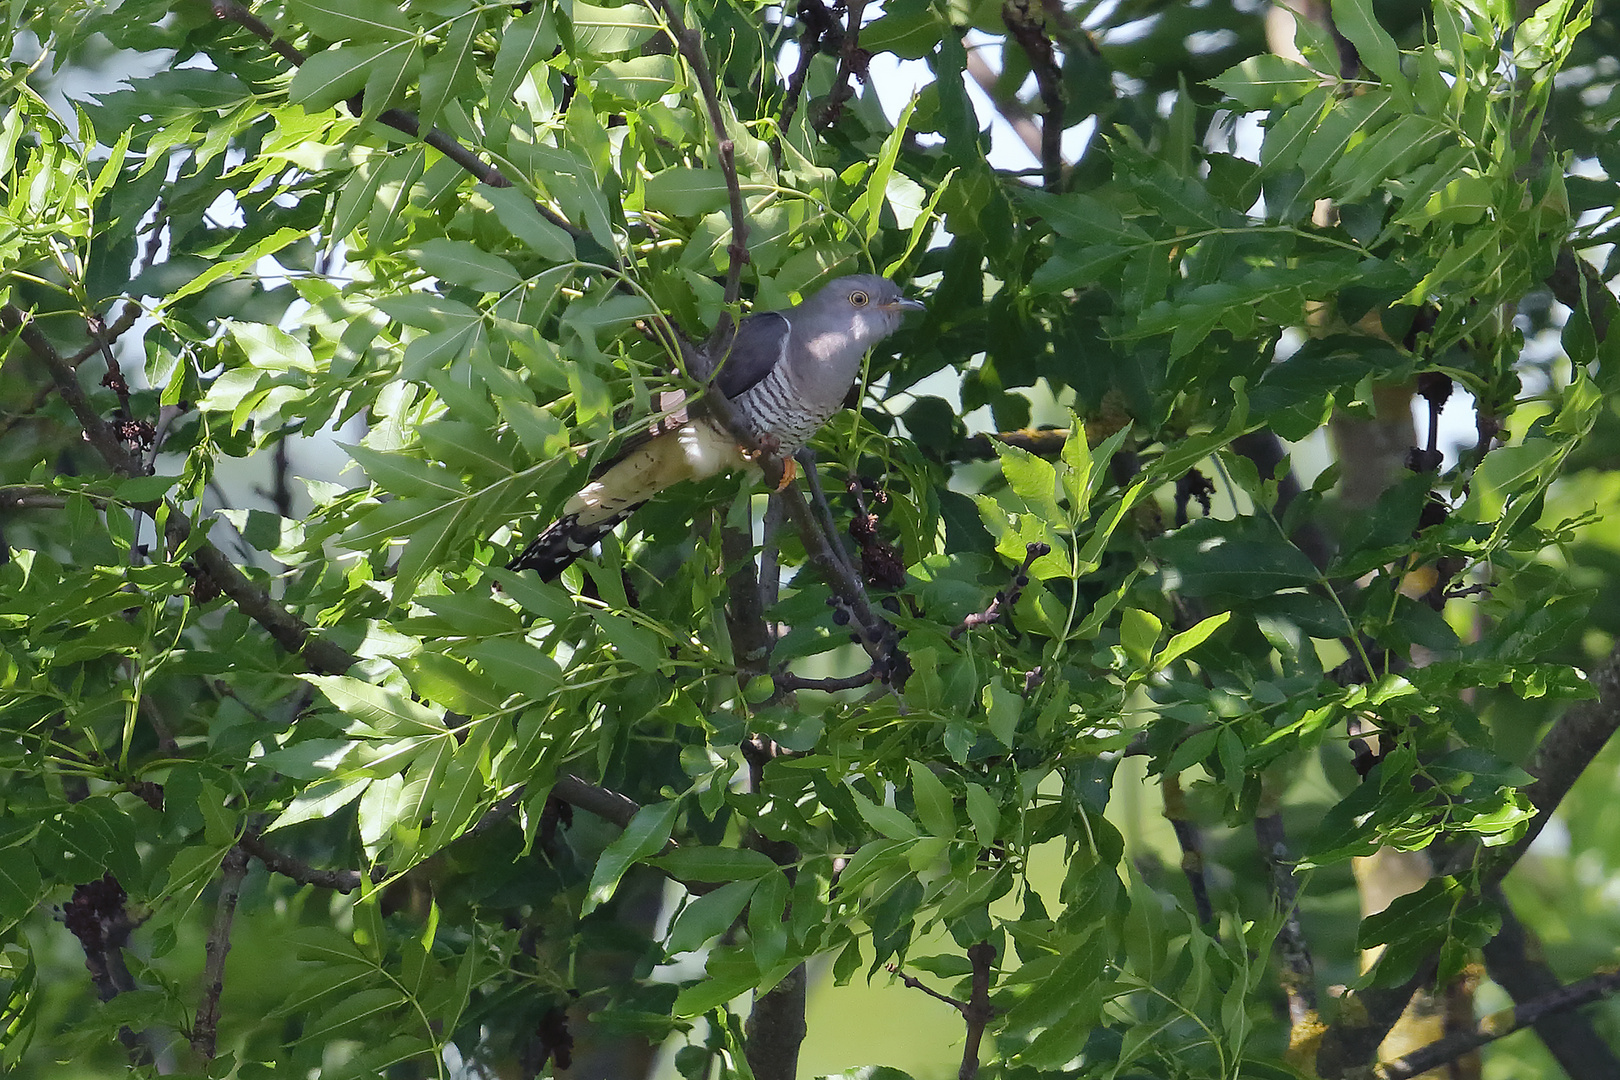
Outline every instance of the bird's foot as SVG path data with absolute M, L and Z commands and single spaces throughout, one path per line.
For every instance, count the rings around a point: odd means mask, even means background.
M 751 449 L 739 444 L 738 451 L 743 458 L 758 465 L 766 456 L 775 457 L 781 454 L 781 443 L 774 435 L 766 434 L 758 437 L 758 449 Z M 782 465 L 782 475 L 774 490 L 781 492 L 793 481 L 797 473 L 796 463 L 791 456 L 780 458 Z

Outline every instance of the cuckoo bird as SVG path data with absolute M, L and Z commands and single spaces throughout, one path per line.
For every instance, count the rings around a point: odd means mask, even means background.
M 840 277 L 794 307 L 748 315 L 716 349 L 713 385 L 730 400 L 737 423 L 765 449 L 786 456 L 800 448 L 841 407 L 858 374 L 869 347 L 898 330 L 905 312 L 924 309 L 920 302 L 905 298 L 895 283 L 873 274 Z M 589 483 L 565 504 L 562 515 L 507 565 L 514 570 L 536 569 L 544 581 L 553 579 L 646 501 L 672 484 L 757 465 L 756 459 L 718 419 L 704 413 L 701 398 L 686 417 L 677 412 L 665 423 L 633 439 L 595 470 Z

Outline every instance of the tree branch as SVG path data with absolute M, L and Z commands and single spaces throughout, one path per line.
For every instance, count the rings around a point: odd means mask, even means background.
M 717 158 L 727 188 L 732 235 L 728 248 L 729 260 L 727 282 L 724 298 L 726 305 L 735 305 L 739 298 L 742 267 L 750 261 L 748 246 L 749 227 L 735 161 L 735 142 L 729 134 L 716 83 L 703 49 L 701 35 L 685 25 L 674 3 L 669 0 L 648 0 L 665 18 L 668 34 L 697 79 L 711 128 L 717 140 Z M 731 328 L 731 317 L 728 309 L 721 317 L 710 340 L 717 343 Z
M 1005 95 L 1000 92 L 998 75 L 982 57 L 978 49 L 972 47 L 966 51 L 966 70 L 1013 129 L 1033 157 L 1038 161 L 1042 160 L 1043 136 L 1030 111 L 1015 95 Z
M 1488 975 L 1510 995 L 1516 1005 L 1528 1005 L 1560 990 L 1563 984 L 1546 963 L 1531 956 L 1529 935 L 1498 886 L 1487 889 L 1485 895 L 1497 905 L 1503 927 L 1482 949 Z M 1571 1080 L 1612 1080 L 1620 1075 L 1620 1059 L 1586 1016 L 1573 1010 L 1547 1013 L 1532 1022 L 1538 1036 Z
M 857 76 L 865 81 L 868 55 L 859 47 L 859 37 L 866 0 L 849 0 L 847 7 L 847 19 L 840 51 L 840 60 L 833 84 L 819 119 L 820 126 L 828 127 L 837 121 L 845 104 L 855 94 L 849 80 Z
M 996 1014 L 989 997 L 991 968 L 996 956 L 995 947 L 988 942 L 979 942 L 966 949 L 972 970 L 970 996 L 967 1008 L 962 1011 L 967 1026 L 962 1061 L 957 1080 L 975 1080 L 979 1067 L 979 1053 L 985 1029 Z
M 807 970 L 805 963 L 799 963 L 774 987 L 756 996 L 745 1027 L 745 1056 L 756 1080 L 796 1080 L 799 1052 L 807 1032 L 806 1010 Z M 745 846 L 764 853 L 781 869 L 791 888 L 796 879 L 796 868 L 800 855 L 799 848 L 791 841 L 770 839 L 750 825 L 744 839 Z M 777 744 L 756 735 L 744 740 L 740 748 L 748 765 L 749 791 L 757 793 L 762 790 L 764 768 L 778 752 Z M 790 903 L 784 907 L 781 917 L 785 923 L 792 913 Z
M 298 882 L 347 894 L 359 889 L 362 883 L 362 874 L 354 869 L 326 870 L 316 868 L 265 843 L 258 830 L 246 829 L 237 844 L 244 852 L 260 860 L 267 869 Z M 373 871 L 372 880 L 375 884 L 385 876 L 380 867 Z
M 478 180 L 493 187 L 513 187 L 513 183 L 499 169 L 485 161 L 450 135 L 437 127 L 429 128 L 424 135 L 419 119 L 405 110 L 390 108 L 378 113 L 377 120 L 413 138 L 418 138 L 444 155 Z M 275 51 L 295 67 L 301 66 L 308 58 L 296 47 L 278 38 L 269 26 L 236 0 L 209 0 L 216 17 L 239 24 L 263 40 Z M 535 202 L 536 208 L 548 221 L 567 232 L 577 240 L 589 234 L 543 203 Z
M 1617 645 L 1601 665 L 1589 675 L 1589 681 L 1597 692 L 1597 698 L 1575 703 L 1555 722 L 1537 746 L 1527 769 L 1536 779 L 1524 792 L 1539 812 L 1529 825 L 1525 835 L 1490 867 L 1490 880 L 1499 881 L 1524 854 L 1540 833 L 1576 781 L 1620 726 L 1620 645 Z
M 1041 457 L 1059 457 L 1070 432 L 1065 428 L 1023 429 L 1013 431 L 979 434 L 963 440 L 948 456 L 952 462 L 983 460 L 992 461 L 998 459 L 995 444 L 1000 443 L 1022 449 Z
M 1052 42 L 1044 27 L 1044 13 L 1038 8 L 1032 8 L 1029 0 L 1005 0 L 1002 10 L 1003 20 L 1010 34 L 1025 51 L 1036 79 L 1044 111 L 1041 122 L 1039 159 L 1042 165 L 1043 185 L 1048 192 L 1059 192 L 1063 183 L 1064 164 L 1061 143 L 1066 107 L 1066 99 L 1061 72 Z
M 1535 1023 L 1544 1017 L 1574 1009 L 1620 991 L 1620 972 L 1605 972 L 1560 988 L 1533 1000 L 1482 1018 L 1470 1029 L 1458 1031 L 1375 1069 L 1373 1074 L 1380 1080 L 1408 1080 L 1454 1060 L 1475 1049 Z
M 239 843 L 232 846 L 223 859 L 215 917 L 205 944 L 205 963 L 203 977 L 203 991 L 190 1037 L 192 1050 L 205 1061 L 212 1061 L 216 1055 L 217 1034 L 226 963 L 231 944 L 230 934 L 240 895 L 241 887 L 248 871 L 248 854 Z
M 1166 773 L 1162 781 L 1164 815 L 1170 821 L 1182 853 L 1180 865 L 1188 884 L 1199 921 L 1207 926 L 1214 918 L 1206 877 L 1201 833 L 1191 818 L 1177 774 Z
M 193 559 L 210 580 L 289 652 L 303 655 L 313 670 L 329 674 L 344 674 L 358 658 L 335 644 L 311 636 L 309 626 L 273 599 L 266 590 L 252 582 L 216 547 L 205 540 L 194 548 Z M 116 430 L 99 416 L 78 381 L 77 373 L 56 350 L 28 314 L 9 304 L 0 308 L 0 325 L 19 332 L 23 341 L 46 366 L 58 390 L 84 430 L 87 438 L 114 474 L 124 477 L 144 476 L 142 464 L 128 449 Z M 165 540 L 177 550 L 191 538 L 192 522 L 173 502 L 133 504 L 155 521 L 164 520 Z
M 803 28 L 799 43 L 799 54 L 795 69 L 789 80 L 783 109 L 777 124 L 779 137 L 787 132 L 800 105 L 804 86 L 813 58 L 821 51 L 826 35 L 837 26 L 822 0 L 799 0 L 796 15 Z M 780 138 L 773 140 L 773 154 L 780 165 Z
M 842 677 L 804 678 L 785 670 L 774 673 L 772 677 L 778 692 L 792 692 L 800 690 L 813 690 L 831 693 L 870 685 L 880 678 L 878 671 L 874 667 L 856 675 Z
M 1382 1041 L 1402 1015 L 1416 990 L 1432 981 L 1436 971 L 1436 957 L 1431 957 L 1414 975 L 1401 985 L 1393 988 L 1374 988 L 1346 995 L 1341 1003 L 1339 1020 L 1324 1031 L 1315 1060 L 1316 1072 L 1325 1080 L 1337 1080 L 1372 1061 Z
M 1314 963 L 1298 917 L 1298 890 L 1289 856 L 1281 813 L 1274 812 L 1255 817 L 1254 829 L 1258 846 L 1271 871 L 1273 897 L 1278 910 L 1284 913 L 1284 921 L 1275 943 L 1285 968 L 1281 983 L 1288 1001 L 1291 1033 L 1290 1046 L 1299 1045 L 1305 1033 L 1319 1024 L 1314 976 Z

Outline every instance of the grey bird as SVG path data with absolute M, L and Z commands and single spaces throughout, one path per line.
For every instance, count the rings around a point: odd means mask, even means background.
M 763 447 L 786 457 L 804 445 L 843 404 L 869 348 L 898 329 L 906 312 L 924 310 L 922 303 L 905 297 L 892 281 L 874 274 L 840 277 L 794 307 L 746 316 L 718 349 L 714 385 L 732 402 L 737 420 Z M 654 495 L 683 480 L 707 478 L 729 470 L 758 466 L 723 424 L 703 413 L 701 399 L 688 417 L 675 413 L 667 423 L 627 442 L 615 456 L 597 467 L 590 482 L 566 503 L 561 516 L 507 565 L 510 570 L 537 570 L 543 580 L 551 580 Z

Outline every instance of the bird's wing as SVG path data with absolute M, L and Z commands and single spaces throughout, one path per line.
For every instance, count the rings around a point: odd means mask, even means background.
M 762 312 L 743 319 L 715 358 L 720 364 L 714 383 L 726 397 L 734 399 L 761 381 L 773 367 L 785 360 L 791 326 L 789 319 L 780 312 Z
M 658 391 L 654 396 L 654 413 L 646 426 L 622 438 L 613 448 L 613 452 L 595 464 L 589 475 L 589 480 L 596 480 L 632 453 L 649 442 L 682 428 L 688 421 L 685 390 L 676 389 Z

